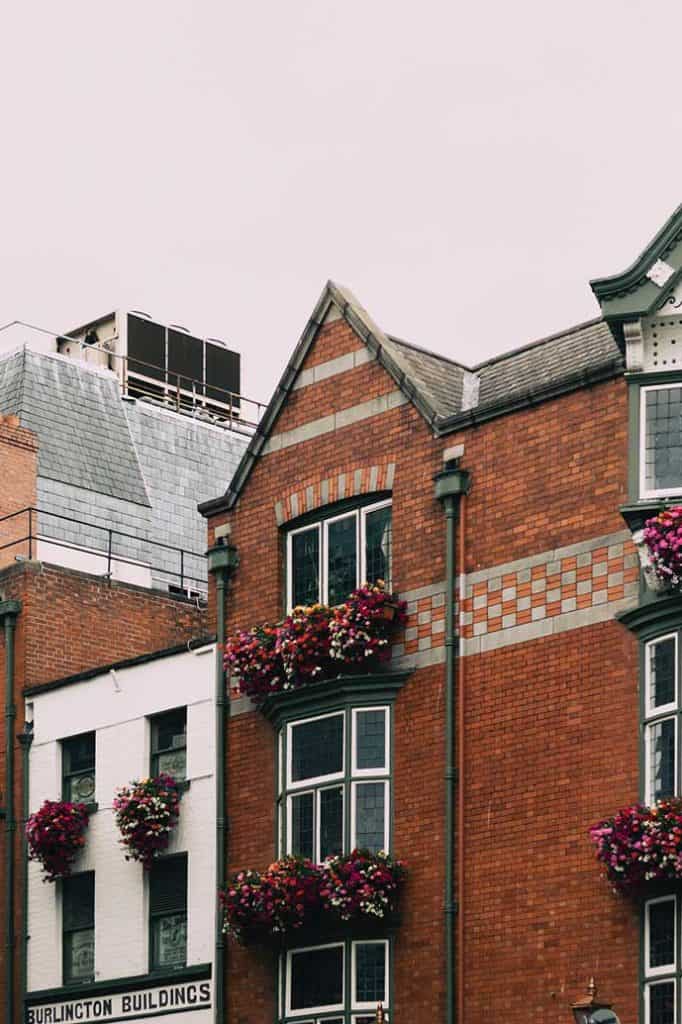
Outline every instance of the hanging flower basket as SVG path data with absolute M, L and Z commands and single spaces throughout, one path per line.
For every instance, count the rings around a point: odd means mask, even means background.
M 316 934 L 324 933 L 332 926 L 349 922 L 357 925 L 364 921 L 386 921 L 395 915 L 403 882 L 407 876 L 404 862 L 392 859 L 384 852 L 375 854 L 357 850 L 348 856 L 331 858 L 320 865 L 299 857 L 287 857 L 273 864 L 263 873 L 245 869 L 235 875 L 225 891 L 219 894 L 224 913 L 224 931 L 243 945 L 280 941 L 292 933 L 304 929 Z
M 386 590 L 382 580 L 372 585 L 366 584 L 354 591 L 345 603 L 333 609 L 318 604 L 308 607 L 297 607 L 281 622 L 274 625 L 264 624 L 231 636 L 225 644 L 225 667 L 239 676 L 239 692 L 261 704 L 271 693 L 296 689 L 307 684 L 337 676 L 346 668 L 353 669 L 362 666 L 367 669 L 390 659 L 390 643 L 395 633 L 405 625 L 407 604 Z
M 367 850 L 355 850 L 348 856 L 338 856 L 330 858 L 322 865 L 320 895 L 323 910 L 343 921 L 360 921 L 367 918 L 388 919 L 396 915 L 401 888 L 407 874 L 406 865 L 402 861 L 392 859 L 384 850 L 372 855 Z
M 140 861 L 147 871 L 153 862 L 169 845 L 171 834 L 179 819 L 180 794 L 178 785 L 174 778 L 164 773 L 154 777 L 134 781 L 128 786 L 120 787 L 114 798 L 115 822 L 121 834 L 120 843 L 124 847 L 126 860 Z
M 682 879 L 682 798 L 665 798 L 650 806 L 637 804 L 624 808 L 612 817 L 593 825 L 589 836 L 596 847 L 596 858 L 605 866 L 607 879 L 618 892 L 635 892 L 648 883 Z
M 43 881 L 53 882 L 57 879 L 68 877 L 71 873 L 73 864 L 85 844 L 85 834 L 89 821 L 89 814 L 85 804 L 45 800 L 41 808 L 29 817 L 25 827 L 29 860 L 40 862 L 42 867 Z
M 219 894 L 224 913 L 224 931 L 241 944 L 245 945 L 266 942 L 301 928 L 319 904 L 319 870 L 310 860 L 297 857 L 287 857 L 271 865 L 263 874 L 253 870 L 240 871 L 232 879 L 226 890 Z
M 643 530 L 632 537 L 637 546 L 646 582 L 651 589 L 657 592 L 668 590 L 679 590 L 682 583 L 682 505 L 659 511 L 656 516 L 646 520 Z
M 330 655 L 334 662 L 368 667 L 377 662 L 385 662 L 390 659 L 390 642 L 392 634 L 406 622 L 406 603 L 397 599 L 386 591 L 382 580 L 372 585 L 366 584 L 352 592 L 347 601 L 334 609 L 329 628 L 330 636 Z

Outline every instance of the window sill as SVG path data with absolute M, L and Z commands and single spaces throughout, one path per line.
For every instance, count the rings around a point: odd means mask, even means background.
M 662 498 L 643 498 L 619 507 L 619 510 L 628 527 L 633 533 L 643 528 L 645 521 L 655 515 L 662 509 L 682 505 L 682 490 L 679 495 Z
M 191 781 L 190 779 L 186 779 L 177 783 L 178 791 L 181 795 L 186 792 L 190 789 Z
M 89 816 L 93 814 L 98 811 L 98 802 L 94 801 L 85 804 L 86 810 Z
M 392 703 L 410 675 L 412 670 L 393 671 L 384 669 L 368 675 L 340 675 L 334 678 L 312 683 L 295 690 L 280 691 L 268 697 L 260 707 L 261 712 L 277 729 L 287 719 L 325 711 L 331 708 L 377 703 Z

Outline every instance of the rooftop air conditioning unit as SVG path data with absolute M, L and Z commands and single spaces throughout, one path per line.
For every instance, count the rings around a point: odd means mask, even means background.
M 119 375 L 124 394 L 161 403 L 177 410 L 199 414 L 205 411 L 220 420 L 239 418 L 241 381 L 240 354 L 230 350 L 219 339 L 198 337 L 182 326 L 161 324 L 142 311 L 117 311 L 68 332 L 58 339 L 58 350 L 68 356 L 109 368 Z

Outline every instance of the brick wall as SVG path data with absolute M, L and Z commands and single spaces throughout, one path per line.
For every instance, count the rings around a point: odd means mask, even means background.
M 23 729 L 24 704 L 21 694 L 25 687 L 47 682 L 88 669 L 169 647 L 207 635 L 206 613 L 190 603 L 156 592 L 123 584 L 110 583 L 86 574 L 33 562 L 17 563 L 0 573 L 0 593 L 4 599 L 20 600 L 23 608 L 17 620 L 15 698 L 17 715 L 16 733 Z M 19 817 L 22 805 L 20 746 L 15 742 L 15 806 Z M 6 737 L 3 718 L 0 728 L 0 790 L 4 795 Z M 0 631 L 0 698 L 4 708 L 6 682 L 4 637 Z M 0 1006 L 4 1006 L 4 949 L 0 948 Z M 5 890 L 0 886 L 0 922 L 5 918 Z M 20 825 L 15 846 L 18 872 L 20 864 Z M 19 939 L 21 922 L 17 917 L 17 943 Z M 17 913 L 22 905 L 17 889 Z M 17 963 L 17 993 L 19 984 L 19 972 Z M 0 833 L 4 845 L 4 825 Z
M 570 1003 L 583 994 L 589 975 L 595 973 L 602 993 L 617 1002 L 622 1024 L 636 1022 L 637 928 L 631 909 L 614 899 L 599 874 L 586 834 L 591 822 L 637 795 L 637 716 L 635 642 L 612 616 L 634 598 L 637 572 L 618 507 L 626 497 L 627 421 L 625 383 L 614 380 L 441 440 L 435 438 L 412 405 L 404 405 L 260 457 L 234 511 L 212 518 L 210 529 L 229 518 L 241 561 L 227 600 L 229 630 L 282 615 L 283 551 L 280 524 L 337 496 L 341 476 L 345 495 L 367 492 L 368 474 L 382 480 L 392 465 L 394 586 L 409 600 L 409 620 L 395 656 L 417 668 L 397 699 L 394 774 L 395 852 L 410 863 L 407 904 L 395 946 L 394 1018 L 420 1024 L 444 1019 L 443 947 L 444 515 L 432 489 L 446 444 L 464 443 L 463 465 L 472 473 L 473 488 L 463 510 L 465 579 L 460 624 L 465 637 L 459 665 L 464 674 L 464 872 L 460 894 L 465 942 L 459 958 L 460 977 L 465 977 L 466 1024 L 490 1018 L 514 1024 L 536 1019 L 556 1024 L 570 1020 Z M 232 718 L 230 732 L 230 867 L 265 867 L 274 854 L 273 737 L 269 726 L 252 712 Z M 352 390 L 362 402 L 365 387 L 392 389 L 395 384 L 373 362 L 300 386 L 273 431 L 303 425 L 347 404 Z M 238 1024 L 272 1020 L 275 988 L 273 963 L 255 950 L 235 950 L 231 955 L 230 1010 Z M 322 368 L 359 346 L 344 321 L 322 328 L 304 366 Z

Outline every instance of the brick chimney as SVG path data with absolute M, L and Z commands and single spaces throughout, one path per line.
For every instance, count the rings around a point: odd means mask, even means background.
M 35 508 L 37 501 L 37 467 L 38 439 L 33 432 L 21 426 L 17 415 L 0 415 L 0 516 L 0 569 L 14 563 L 17 555 L 29 557 L 29 546 L 27 538 L 29 533 L 29 513 L 24 511 L 30 507 Z M 34 513 L 33 517 L 33 529 L 35 533 L 37 518 Z

